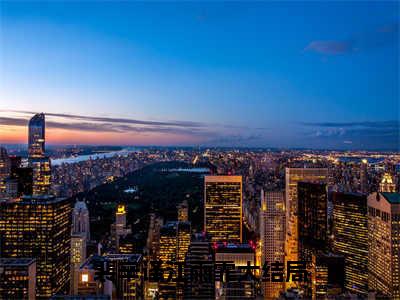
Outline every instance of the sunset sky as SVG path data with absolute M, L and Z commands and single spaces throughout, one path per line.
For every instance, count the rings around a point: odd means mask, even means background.
M 0 7 L 0 143 L 27 143 L 27 120 L 36 112 L 46 112 L 46 137 L 49 144 L 189 145 L 226 146 L 302 147 L 349 149 L 399 149 L 399 2 L 349 2 L 231 2 L 170 2 L 158 3 L 89 1 L 11 2 L 1 1 Z

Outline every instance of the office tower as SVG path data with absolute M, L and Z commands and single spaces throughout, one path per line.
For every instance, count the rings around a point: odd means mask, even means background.
M 11 162 L 6 149 L 2 147 L 0 147 L 0 196 L 5 195 L 6 193 L 6 180 L 11 174 Z
M 150 258 L 154 260 L 157 258 L 159 252 L 160 238 L 160 232 L 161 228 L 163 225 L 163 220 L 160 216 L 156 216 L 154 213 L 150 213 L 150 218 L 148 234 L 146 245 L 148 252 Z
M 245 267 L 249 262 L 252 267 L 256 265 L 255 249 L 248 244 L 224 244 L 214 244 L 215 252 L 215 261 L 217 270 L 215 275 L 216 285 L 215 283 L 216 290 L 215 295 L 216 295 L 215 299 L 219 300 L 248 299 L 255 299 L 256 295 L 255 282 L 254 278 L 250 278 L 245 274 L 246 270 L 241 269 L 238 267 Z M 226 265 L 225 268 L 230 270 L 222 277 L 216 274 L 225 267 L 223 267 L 224 261 Z
M 333 253 L 343 255 L 345 259 L 345 288 L 348 292 L 359 294 L 363 296 L 367 295 L 368 291 L 368 234 L 367 201 L 367 197 L 362 194 L 332 192 L 333 214 Z
M 78 279 L 79 269 L 81 265 L 86 259 L 86 248 L 87 238 L 85 233 L 72 233 L 71 238 L 71 270 L 70 268 L 71 275 L 70 284 L 71 282 L 70 289 L 70 295 L 76 294 L 78 287 Z
M 210 237 L 212 242 L 231 242 L 242 243 L 242 176 L 205 176 L 204 204 L 204 230 Z
M 311 262 L 312 254 L 319 250 L 325 251 L 327 247 L 328 224 L 327 197 L 327 189 L 326 184 L 321 183 L 303 182 L 298 182 L 298 221 L 299 243 L 299 258 L 304 261 Z
M 44 158 L 45 154 L 45 115 L 42 113 L 36 114 L 29 120 L 28 137 L 28 150 L 29 158 Z
M 178 221 L 187 222 L 188 222 L 188 202 L 189 201 L 185 200 L 179 204 L 177 208 L 178 212 Z
M 368 174 L 367 170 L 368 166 L 368 161 L 365 159 L 364 158 L 361 162 L 360 167 L 360 189 L 361 193 L 368 193 Z
M 33 300 L 35 299 L 36 277 L 36 263 L 34 259 L 30 258 L 0 258 L 0 299 L 16 299 Z
M 184 290 L 184 299 L 192 300 L 201 299 L 207 300 L 210 299 L 215 299 L 215 288 L 214 265 L 214 259 L 210 241 L 206 235 L 200 234 L 195 234 L 190 243 L 186 257 L 185 264 L 185 278 L 186 278 Z
M 70 272 L 69 271 L 70 244 L 71 228 L 71 210 L 69 200 L 61 198 L 56 198 L 52 196 L 45 196 L 27 197 L 27 196 L 18 201 L 9 200 L 0 204 L 0 256 L 6 258 L 12 257 L 19 258 L 36 258 L 36 264 L 37 283 L 36 296 L 42 298 L 48 298 L 55 294 L 66 290 Z
M 112 299 L 131 300 L 143 299 L 143 258 L 141 254 L 109 254 L 104 256 L 94 255 L 90 256 L 80 267 L 79 272 L 78 290 L 75 296 L 80 299 L 84 296 L 97 299 L 93 296 L 107 296 Z M 100 275 L 97 270 L 106 267 L 108 271 L 99 276 L 104 276 L 104 282 L 95 278 Z
M 325 253 L 318 251 L 312 254 L 312 270 L 311 274 L 312 278 L 312 299 L 327 299 L 328 297 L 332 297 L 338 296 L 342 294 L 344 289 L 344 266 L 345 264 L 343 256 L 330 253 Z
M 368 235 L 369 257 L 368 265 L 369 275 L 368 277 L 369 289 L 385 294 L 388 298 L 400 299 L 400 193 L 384 193 L 374 193 L 368 196 Z
M 163 262 L 162 267 L 165 268 L 173 268 L 175 276 L 172 278 L 176 278 L 179 266 L 177 264 L 171 265 L 170 262 L 180 263 L 181 267 L 183 267 L 183 263 L 190 243 L 190 237 L 191 227 L 189 222 L 178 222 L 174 221 L 166 223 L 161 229 L 160 234 L 160 250 L 157 258 Z M 176 299 L 181 299 L 183 296 L 183 284 L 175 282 L 167 282 L 165 283 L 160 283 L 159 285 L 160 299 L 167 299 L 171 298 Z M 167 272 L 164 275 L 165 280 L 168 276 Z M 184 270 L 182 268 L 181 272 L 183 277 Z
M 379 186 L 379 192 L 395 193 L 396 191 L 396 185 L 393 181 L 393 180 L 392 176 L 388 173 L 385 173 L 383 176 Z
M 18 180 L 10 177 L 5 180 L 6 191 L 5 192 L 6 197 L 15 198 L 19 196 L 18 184 Z
M 72 212 L 72 232 L 75 233 L 82 233 L 86 236 L 87 241 L 90 240 L 90 226 L 89 215 L 89 211 L 84 201 L 80 201 L 78 200 L 75 204 L 75 205 Z
M 262 189 L 261 194 L 260 221 L 259 219 L 260 229 L 261 255 L 261 267 L 266 262 L 270 263 L 278 261 L 279 262 L 284 263 L 285 259 L 285 235 L 286 233 L 285 228 L 286 224 L 285 221 L 286 217 L 285 212 L 285 199 L 284 192 L 276 191 L 264 192 Z M 263 293 L 265 299 L 270 299 L 278 297 L 280 292 L 284 290 L 284 284 L 277 282 L 269 283 L 271 282 L 263 282 L 261 285 Z
M 127 216 L 126 205 L 124 204 L 118 204 L 117 207 L 115 217 L 115 223 L 111 225 L 111 229 L 112 237 L 115 248 L 118 253 L 120 252 L 120 239 L 123 238 L 132 233 L 131 227 L 127 226 L 127 222 L 126 220 Z
M 32 168 L 33 176 L 33 182 L 32 191 L 33 195 L 48 195 L 50 190 L 51 184 L 51 171 L 50 160 L 47 156 L 42 158 L 31 158 L 29 162 Z
M 285 255 L 286 261 L 299 261 L 298 250 L 298 189 L 297 191 L 298 182 L 311 182 L 326 183 L 328 180 L 328 169 L 324 168 L 286 168 L 285 175 L 286 209 L 286 232 Z M 292 287 L 296 284 L 292 282 L 288 282 L 285 287 Z

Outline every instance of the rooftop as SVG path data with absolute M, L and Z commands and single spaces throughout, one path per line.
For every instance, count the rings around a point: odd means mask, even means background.
M 400 193 L 394 193 L 382 192 L 381 194 L 392 204 L 400 204 Z
M 0 266 L 27 266 L 35 262 L 35 259 L 31 258 L 0 258 Z

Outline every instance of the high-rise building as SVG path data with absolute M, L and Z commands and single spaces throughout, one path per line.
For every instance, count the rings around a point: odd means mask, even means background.
M 285 255 L 286 261 L 299 261 L 298 248 L 298 236 L 299 238 L 298 229 L 298 182 L 313 182 L 324 183 L 328 182 L 328 169 L 324 168 L 286 168 L 285 175 L 286 187 L 285 185 L 286 199 L 286 232 Z M 292 282 L 288 282 L 285 287 L 292 287 L 296 284 Z
M 369 275 L 368 277 L 369 289 L 383 294 L 392 299 L 400 299 L 400 193 L 384 193 L 372 193 L 368 198 L 368 235 L 369 257 L 368 263 Z
M 6 149 L 2 147 L 0 147 L 0 196 L 5 195 L 6 193 L 6 180 L 11 174 L 11 162 Z
M 42 113 L 36 114 L 29 120 L 28 137 L 28 150 L 29 158 L 44 158 L 45 154 L 45 115 Z
M 19 201 L 12 200 L 0 203 L 0 256 L 6 258 L 36 258 L 36 264 L 37 283 L 36 296 L 42 298 L 48 298 L 57 293 L 65 291 L 68 287 L 69 276 L 71 224 L 71 210 L 69 200 L 61 198 L 56 198 L 52 196 L 32 196 L 30 197 L 24 197 Z
M 261 258 L 261 266 L 265 263 L 278 262 L 284 263 L 285 259 L 285 228 L 286 224 L 285 221 L 286 217 L 285 208 L 285 197 L 284 192 L 274 191 L 264 192 L 262 189 L 261 196 L 260 218 L 259 222 L 260 226 Z M 279 296 L 280 292 L 284 290 L 284 284 L 277 282 L 263 282 L 261 286 L 263 293 L 265 299 L 272 299 Z
M 89 215 L 89 211 L 84 201 L 77 201 L 73 209 L 72 214 L 72 232 L 75 233 L 83 233 L 86 237 L 87 240 L 90 240 L 90 226 Z
M 186 256 L 185 265 L 185 279 L 184 298 L 189 300 L 202 299 L 206 300 L 211 299 L 215 299 L 215 289 L 214 266 L 214 261 L 213 254 L 210 242 L 207 236 L 202 234 L 196 234 L 192 239 Z
M 396 185 L 393 180 L 393 177 L 389 174 L 391 173 L 385 173 L 383 176 L 379 186 L 379 192 L 395 193 L 396 191 Z
M 361 193 L 368 193 L 368 162 L 366 159 L 362 159 L 360 165 L 360 189 Z
M 139 254 L 109 254 L 104 256 L 94 255 L 90 256 L 81 266 L 79 270 L 78 283 L 78 290 L 75 295 L 77 299 L 85 299 L 85 295 L 89 299 L 97 299 L 97 296 L 103 297 L 108 295 L 108 299 L 134 300 L 143 299 L 143 257 Z M 98 270 L 107 268 L 106 272 L 100 275 Z M 102 276 L 101 281 L 96 277 Z
M 18 183 L 18 196 L 27 195 L 32 195 L 33 189 L 33 169 L 30 167 L 23 168 L 21 167 L 17 167 L 12 173 L 11 177 L 12 179 L 16 179 Z
M 304 261 L 311 262 L 312 254 L 319 250 L 323 251 L 327 250 L 328 226 L 328 213 L 327 209 L 328 205 L 327 196 L 327 187 L 325 183 L 302 182 L 298 182 L 298 221 L 299 243 L 299 258 Z
M 249 263 L 251 267 L 256 265 L 255 249 L 250 244 L 223 244 L 219 243 L 213 245 L 215 253 L 216 273 L 215 284 L 216 290 L 215 295 L 217 300 L 252 299 L 256 299 L 256 282 L 251 276 L 247 276 L 246 271 L 239 267 L 246 267 Z M 224 266 L 230 271 L 226 272 L 221 278 L 219 271 L 224 268 L 223 263 L 227 264 Z
M 204 230 L 210 237 L 212 242 L 227 242 L 242 243 L 242 176 L 205 176 L 204 204 Z
M 32 167 L 33 177 L 33 182 L 32 191 L 33 195 L 48 195 L 50 190 L 51 184 L 51 169 L 50 160 L 47 156 L 42 158 L 30 158 L 30 166 Z
M 190 222 L 180 222 L 175 221 L 171 222 L 167 222 L 161 229 L 160 234 L 160 248 L 158 256 L 158 259 L 162 261 L 162 268 L 173 268 L 175 274 L 173 278 L 175 279 L 179 272 L 179 268 L 178 264 L 171 265 L 171 263 L 179 263 L 182 268 L 190 242 L 191 230 Z M 168 282 L 158 284 L 159 286 L 160 299 L 183 299 L 183 290 L 184 288 L 183 283 L 179 283 L 172 281 Z M 164 274 L 165 280 L 169 276 L 166 271 Z M 181 275 L 184 276 L 184 270 L 181 268 Z
M 0 299 L 12 299 L 35 300 L 36 296 L 35 294 L 36 282 L 36 263 L 34 259 L 30 258 L 0 258 Z
M 71 271 L 70 286 L 70 294 L 73 295 L 77 293 L 78 291 L 79 273 L 79 269 L 82 264 L 86 258 L 86 246 L 87 238 L 85 233 L 72 233 L 71 238 L 71 266 L 70 273 Z
M 342 294 L 344 289 L 344 257 L 340 255 L 336 255 L 331 253 L 326 253 L 319 251 L 312 254 L 312 270 L 311 274 L 312 278 L 312 299 L 327 299 L 328 297 L 332 297 L 338 296 Z
M 365 296 L 368 292 L 368 229 L 367 206 L 367 197 L 362 194 L 332 192 L 333 214 L 333 252 L 344 256 L 345 260 L 345 289 L 350 292 Z
M 177 207 L 178 213 L 178 221 L 187 222 L 188 222 L 189 218 L 188 217 L 188 202 L 189 201 L 185 200 L 184 201 L 180 203 Z
M 51 172 L 50 159 L 47 157 L 45 157 L 45 116 L 42 112 L 41 114 L 37 114 L 32 117 L 29 122 L 28 133 L 28 146 L 29 164 L 33 171 L 33 180 L 32 195 L 45 195 L 49 194 L 51 183 Z
M 114 242 L 115 247 L 118 253 L 120 253 L 120 242 L 121 238 L 125 238 L 132 233 L 131 227 L 127 225 L 127 212 L 126 207 L 128 207 L 124 204 L 118 204 L 116 209 L 115 218 L 115 223 L 111 225 L 112 238 Z

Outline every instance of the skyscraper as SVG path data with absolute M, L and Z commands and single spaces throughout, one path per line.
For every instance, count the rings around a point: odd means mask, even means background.
M 190 222 L 184 222 L 175 221 L 166 223 L 161 229 L 160 234 L 160 249 L 158 257 L 163 263 L 163 268 L 173 268 L 175 273 L 174 279 L 178 273 L 178 265 L 171 265 L 170 262 L 177 262 L 181 264 L 181 274 L 184 275 L 183 264 L 190 244 L 191 228 Z M 159 285 L 160 299 L 183 299 L 184 287 L 181 282 L 167 282 L 165 283 L 160 283 Z M 164 273 L 165 279 L 168 277 L 168 272 Z
M 28 137 L 28 150 L 29 158 L 45 158 L 45 115 L 42 113 L 39 114 L 36 114 L 31 118 L 29 122 Z
M 360 189 L 361 193 L 368 193 L 368 162 L 366 159 L 362 159 L 360 166 Z
M 70 260 L 71 264 L 70 274 L 71 272 L 70 285 L 70 294 L 73 295 L 77 293 L 78 291 L 79 273 L 79 269 L 82 264 L 86 259 L 86 250 L 87 238 L 85 233 L 71 233 L 71 256 Z
M 369 289 L 385 294 L 388 297 L 395 299 L 400 299 L 400 193 L 384 193 L 374 193 L 368 196 L 368 236 L 369 256 L 368 265 L 369 275 L 368 277 Z
M 333 192 L 332 196 L 333 210 L 333 251 L 337 254 L 343 255 L 345 259 L 345 290 L 365 296 L 368 292 L 368 229 L 367 206 L 367 197 L 362 194 Z
M 319 250 L 323 251 L 327 250 L 328 225 L 327 196 L 327 189 L 326 184 L 321 183 L 303 182 L 298 182 L 298 221 L 299 243 L 299 255 L 300 259 L 311 263 L 312 254 Z
M 30 258 L 0 258 L 0 299 L 8 299 L 31 300 L 35 300 L 36 296 L 35 294 L 36 282 L 36 263 L 34 259 Z
M 51 182 L 51 178 L 50 159 L 45 156 L 45 116 L 42 112 L 41 114 L 37 114 L 32 117 L 29 122 L 28 135 L 28 147 L 29 163 L 32 168 L 33 172 L 33 184 L 32 191 L 33 195 L 45 195 L 49 194 L 50 190 Z
M 214 266 L 214 260 L 210 242 L 206 235 L 200 234 L 196 234 L 191 241 L 186 257 L 185 264 L 185 277 L 187 280 L 185 281 L 184 298 L 189 300 L 200 299 L 206 300 L 215 298 L 215 289 Z
M 72 214 L 72 232 L 75 233 L 83 233 L 88 241 L 90 238 L 90 232 L 89 211 L 84 201 L 77 201 L 73 209 Z
M 224 242 L 222 241 L 241 243 L 242 239 L 242 176 L 205 176 L 204 204 L 204 230 L 210 237 L 212 242 Z
M 0 256 L 6 258 L 36 258 L 36 264 L 37 284 L 36 297 L 48 298 L 55 294 L 66 290 L 69 278 L 70 237 L 71 235 L 71 210 L 69 200 L 50 196 L 37 196 L 35 197 L 25 197 L 18 201 L 9 201 L 0 203 Z
M 261 265 L 264 265 L 265 261 L 269 263 L 278 261 L 284 264 L 285 258 L 285 225 L 286 227 L 285 220 L 286 217 L 285 212 L 285 201 L 284 192 L 276 191 L 272 191 L 266 192 L 262 191 L 261 194 L 260 221 L 259 219 L 260 229 L 261 255 Z M 276 282 L 263 282 L 261 285 L 265 299 L 272 299 L 278 297 L 280 292 L 284 290 L 284 284 Z
M 286 179 L 286 185 L 285 189 L 286 193 L 286 241 L 285 245 L 286 261 L 295 261 L 299 260 L 298 251 L 298 182 L 317 182 L 324 183 L 328 181 L 328 169 L 324 168 L 286 168 L 285 181 Z M 287 286 L 294 286 L 290 281 Z
M 11 162 L 6 149 L 2 147 L 0 147 L 0 196 L 5 194 L 6 192 L 6 180 L 11 174 Z

